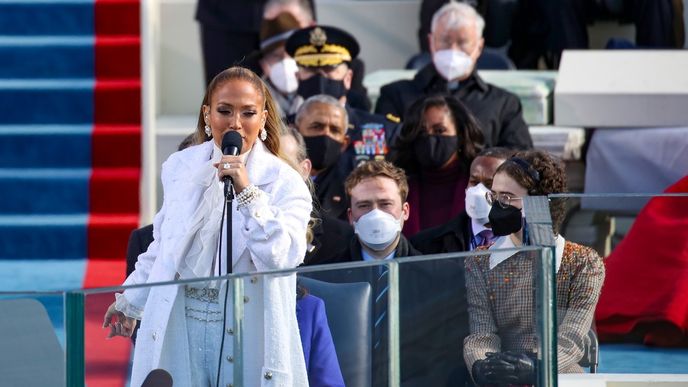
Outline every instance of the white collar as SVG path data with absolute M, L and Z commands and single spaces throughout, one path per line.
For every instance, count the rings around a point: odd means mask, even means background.
M 481 223 L 476 221 L 475 219 L 471 218 L 472 232 L 474 237 L 484 230 L 491 230 L 482 224 Z
M 363 248 L 361 248 L 362 257 L 364 261 L 377 261 L 380 260 L 376 258 L 371 255 Z M 383 260 L 393 259 L 395 255 L 396 251 L 397 250 L 393 250 L 390 254 L 383 258 Z
M 491 252 L 489 260 L 489 269 L 491 270 L 507 259 L 515 255 L 519 251 L 514 251 L 515 246 L 509 235 L 499 237 L 495 240 L 494 244 L 489 247 L 488 250 L 496 250 Z M 555 243 L 555 269 L 557 273 L 559 270 L 563 256 L 565 244 L 565 240 L 561 235 L 557 235 Z M 509 251 L 499 251 L 499 250 L 511 249 Z

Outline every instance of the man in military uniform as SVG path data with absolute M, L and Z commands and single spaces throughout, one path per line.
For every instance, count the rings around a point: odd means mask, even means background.
M 429 43 L 433 61 L 421 69 L 412 80 L 402 80 L 386 85 L 381 88 L 375 111 L 380 114 L 393 114 L 402 118 L 406 110 L 413 102 L 422 97 L 439 94 L 450 94 L 466 105 L 479 122 L 484 135 L 486 147 L 501 146 L 510 148 L 527 149 L 533 146 L 528 127 L 523 119 L 522 108 L 518 97 L 508 91 L 487 83 L 479 77 L 475 69 L 475 64 L 482 51 L 484 43 L 482 36 L 484 21 L 474 8 L 466 4 L 451 2 L 439 9 L 433 17 Z
M 327 94 L 337 99 L 346 108 L 349 123 L 347 133 L 349 144 L 338 164 L 345 177 L 359 163 L 370 160 L 383 159 L 394 136 L 399 119 L 393 115 L 381 116 L 349 106 L 347 94 L 351 87 L 353 74 L 349 64 L 358 56 L 360 46 L 352 35 L 338 28 L 329 26 L 314 26 L 294 32 L 286 43 L 286 52 L 296 60 L 298 67 L 297 77 L 299 81 L 297 93 L 304 100 L 317 94 Z

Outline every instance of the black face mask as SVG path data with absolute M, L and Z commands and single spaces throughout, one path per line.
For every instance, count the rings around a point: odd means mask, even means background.
M 346 91 L 343 80 L 333 80 L 320 75 L 315 75 L 307 79 L 299 81 L 297 92 L 297 94 L 306 99 L 312 96 L 320 94 L 326 94 L 338 99 L 345 95 Z
M 522 227 L 522 214 L 520 209 L 510 205 L 503 209 L 498 203 L 494 203 L 492 206 L 488 216 L 493 233 L 497 236 L 505 236 L 519 231 Z
M 326 135 L 320 135 L 318 136 L 304 136 L 308 156 L 311 161 L 313 169 L 320 171 L 328 168 L 337 162 L 341 154 L 341 149 L 342 143 L 339 142 Z
M 434 169 L 438 169 L 445 165 L 452 155 L 456 153 L 458 145 L 458 136 L 423 135 L 418 138 L 414 145 L 414 149 L 418 162 L 425 168 Z

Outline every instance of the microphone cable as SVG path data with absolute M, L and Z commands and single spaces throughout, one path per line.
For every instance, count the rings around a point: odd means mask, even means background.
M 216 386 L 220 387 L 220 382 L 222 363 L 222 359 L 224 347 L 227 319 L 226 321 L 227 313 L 227 304 L 229 285 L 228 287 L 229 281 L 227 281 L 225 287 L 223 307 L 222 318 L 222 322 L 221 339 L 218 357 L 218 361 L 216 381 Z M 221 278 L 222 276 L 222 266 L 221 262 L 222 244 L 222 236 L 224 225 L 225 215 L 228 210 L 229 212 L 229 206 L 231 202 L 226 195 L 224 203 L 222 215 L 218 249 L 218 273 Z M 226 257 L 228 266 L 232 264 L 229 260 L 230 254 L 229 246 L 227 246 L 227 250 Z M 228 229 L 227 232 L 233 231 Z M 222 287 L 222 281 L 220 283 Z

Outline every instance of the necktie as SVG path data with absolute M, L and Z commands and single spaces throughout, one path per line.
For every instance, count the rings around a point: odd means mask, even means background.
M 387 266 L 378 266 L 378 273 L 375 285 L 376 295 L 374 306 L 375 315 L 374 324 L 374 328 L 373 347 L 376 351 L 382 344 L 383 339 L 386 335 L 385 334 L 386 316 L 388 305 L 387 295 L 389 287 L 388 280 L 388 270 Z
M 478 246 L 489 246 L 494 238 L 494 234 L 490 229 L 486 229 L 478 233 L 478 235 L 480 238 L 480 242 Z

